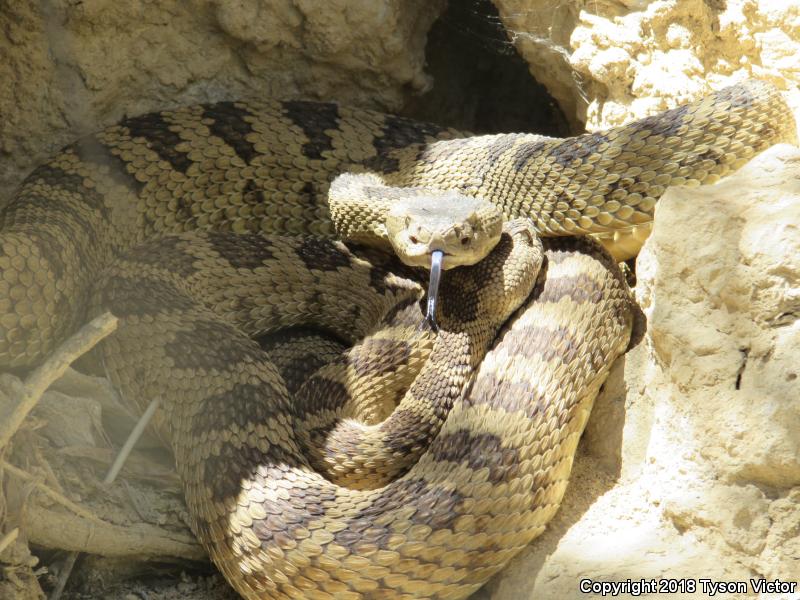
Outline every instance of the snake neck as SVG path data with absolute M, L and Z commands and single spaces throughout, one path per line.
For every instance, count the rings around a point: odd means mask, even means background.
M 385 224 L 391 205 L 387 200 L 369 195 L 348 195 L 343 197 L 331 192 L 328 203 L 331 219 L 335 227 L 337 236 L 345 241 L 363 244 L 383 250 L 391 252 L 392 247 L 388 239 Z

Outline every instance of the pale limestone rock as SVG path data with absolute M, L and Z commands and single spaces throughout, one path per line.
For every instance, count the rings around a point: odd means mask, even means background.
M 577 23 L 578 15 L 578 3 L 572 0 L 493 0 L 508 34 L 518 51 L 530 66 L 531 72 L 539 83 L 543 84 L 560 106 L 566 118 L 576 129 L 580 127 L 578 116 L 584 112 L 585 103 L 578 94 L 580 87 L 576 72 L 570 65 L 570 36 Z
M 654 231 L 638 258 L 636 296 L 649 321 L 644 341 L 615 366 L 587 427 L 564 504 L 546 533 L 475 597 L 496 600 L 522 600 L 530 598 L 586 598 L 578 589 L 581 578 L 608 581 L 687 577 L 745 581 L 754 576 L 796 581 L 800 556 L 800 253 L 800 149 L 782 144 L 762 154 L 737 173 L 712 186 L 670 189 L 657 205 Z
M 528 62 L 535 77 L 548 88 L 573 123 L 584 123 L 589 131 L 606 128 L 660 111 L 697 98 L 711 90 L 748 78 L 767 80 L 785 91 L 794 111 L 800 111 L 800 60 L 800 0 L 600 0 L 593 2 L 550 0 L 496 0 L 501 17 L 519 51 Z
M 235 3 L 216 0 L 133 2 L 52 0 L 47 2 L 8 2 L 0 12 L 0 80 L 0 203 L 6 201 L 21 178 L 35 165 L 80 134 L 117 122 L 121 117 L 191 103 L 224 99 L 311 97 L 388 110 L 397 110 L 408 95 L 426 89 L 431 84 L 423 69 L 426 34 L 444 7 L 444 0 L 372 0 L 319 2 L 308 0 L 243 0 Z

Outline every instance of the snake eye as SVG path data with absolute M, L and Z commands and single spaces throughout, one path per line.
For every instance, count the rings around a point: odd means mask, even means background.
M 469 239 L 468 237 L 464 237 L 460 240 L 462 245 L 465 246 L 469 243 Z
M 416 244 L 420 242 L 419 241 L 417 237 L 413 235 L 412 234 L 409 238 L 409 240 L 412 244 Z

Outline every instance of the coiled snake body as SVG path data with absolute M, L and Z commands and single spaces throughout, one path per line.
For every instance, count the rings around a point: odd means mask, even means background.
M 630 298 L 613 261 L 588 240 L 547 239 L 544 274 L 521 313 L 482 363 L 470 387 L 462 393 L 467 365 L 492 337 L 484 332 L 478 345 L 438 335 L 413 384 L 436 391 L 451 408 L 416 464 L 400 468 L 402 476 L 372 490 L 334 483 L 313 471 L 302 447 L 318 443 L 295 428 L 299 413 L 319 414 L 311 393 L 301 407 L 290 404 L 285 382 L 241 332 L 268 329 L 265 323 L 297 324 L 282 309 L 296 303 L 301 314 L 320 312 L 319 323 L 336 331 L 344 324 L 390 322 L 392 307 L 407 306 L 419 291 L 377 264 L 362 263 L 342 246 L 307 236 L 334 234 L 325 198 L 332 176 L 347 171 L 378 173 L 388 185 L 450 189 L 496 202 L 508 218 L 527 216 L 541 235 L 598 234 L 620 256 L 651 222 L 655 202 L 668 184 L 712 182 L 771 144 L 794 139 L 794 127 L 780 95 L 768 85 L 755 82 L 727 88 L 698 102 L 603 133 L 558 140 L 523 134 L 459 138 L 458 133 L 394 117 L 307 102 L 223 103 L 135 117 L 72 145 L 32 173 L 2 212 L 0 223 L 0 364 L 13 368 L 34 364 L 85 317 L 85 306 L 110 306 L 123 317 L 123 327 L 104 346 L 111 377 L 140 397 L 165 399 L 160 428 L 171 437 L 197 534 L 234 587 L 246 598 L 463 597 L 478 587 L 542 530 L 561 500 L 576 445 L 593 400 L 614 358 L 626 349 L 631 326 Z M 493 278 L 480 263 L 453 279 L 476 291 Z M 447 299 L 455 324 L 489 318 L 486 306 L 472 313 Z M 129 249 L 153 236 L 194 230 L 224 233 L 169 235 L 126 256 Z M 300 236 L 292 239 L 246 235 L 233 244 L 227 231 Z M 526 246 L 506 238 L 489 258 Z M 275 264 L 266 298 L 261 292 L 266 263 Z M 91 283 L 103 272 L 104 287 L 90 298 Z M 222 320 L 203 303 L 209 296 L 223 312 Z M 353 337 L 369 332 L 369 325 L 352 326 Z M 454 371 L 435 371 L 441 364 L 462 365 Z M 195 283 L 204 301 L 192 297 Z

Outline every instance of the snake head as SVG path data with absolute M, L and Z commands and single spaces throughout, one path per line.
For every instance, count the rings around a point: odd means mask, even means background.
M 474 265 L 486 257 L 499 242 L 503 230 L 504 216 L 498 207 L 484 199 L 467 196 L 458 192 L 425 187 L 405 187 L 387 186 L 381 177 L 370 173 L 340 175 L 331 184 L 328 195 L 331 218 L 338 233 L 343 239 L 387 249 L 387 244 L 400 260 L 408 266 L 426 268 L 430 270 L 426 323 L 435 331 L 437 327 L 435 317 L 438 288 L 442 270 L 463 266 Z
M 392 205 L 385 219 L 387 237 L 398 257 L 406 264 L 430 269 L 426 321 L 433 331 L 438 330 L 435 316 L 439 285 L 442 269 L 473 265 L 485 258 L 498 243 L 503 229 L 503 216 L 499 208 L 485 200 L 469 197 L 453 192 L 422 193 L 412 195 L 401 198 Z
M 465 265 L 473 265 L 489 254 L 499 240 L 502 231 L 503 215 L 497 207 L 486 200 L 464 196 L 455 192 L 439 192 L 434 195 L 410 196 L 394 203 L 387 214 L 385 223 L 388 239 L 398 257 L 407 265 L 431 268 L 433 252 L 442 252 L 442 269 L 448 269 Z

